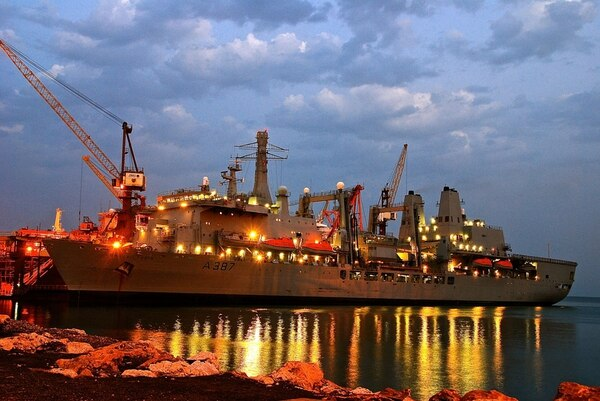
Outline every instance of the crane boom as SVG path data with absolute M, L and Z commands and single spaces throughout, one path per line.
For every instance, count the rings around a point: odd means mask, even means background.
M 112 184 L 106 177 L 102 172 L 90 159 L 90 155 L 85 155 L 81 158 L 97 177 L 107 188 L 121 203 L 123 203 L 123 199 L 120 193 Z
M 388 190 L 389 190 L 388 196 L 387 205 L 381 205 L 384 207 L 390 206 L 390 205 L 394 204 L 395 199 L 403 172 L 405 164 L 407 152 L 407 144 L 404 144 L 400 157 L 396 165 L 394 172 L 392 183 Z
M 96 159 L 100 164 L 113 178 L 120 179 L 120 173 L 118 169 L 105 153 L 101 150 L 87 133 L 54 95 L 50 91 L 35 74 L 25 63 L 12 49 L 6 42 L 0 39 L 0 46 L 9 58 L 29 83 L 72 131 Z

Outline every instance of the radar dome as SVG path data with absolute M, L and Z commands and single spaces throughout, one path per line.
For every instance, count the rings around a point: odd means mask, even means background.
M 282 185 L 282 186 L 279 187 L 277 193 L 279 194 L 277 195 L 286 196 L 288 194 L 288 190 L 287 187 Z
M 310 191 L 311 190 L 307 187 L 305 187 L 303 191 L 305 193 L 303 194 L 308 194 Z
M 344 189 L 345 184 L 341 181 L 337 183 L 336 186 L 337 189 L 340 190 Z

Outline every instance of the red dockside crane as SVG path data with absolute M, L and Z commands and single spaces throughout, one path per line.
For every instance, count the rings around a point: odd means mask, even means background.
M 102 107 L 82 93 L 55 78 L 31 59 L 4 41 L 0 39 L 0 47 L 30 84 L 76 136 L 88 150 L 98 163 L 99 167 L 92 163 L 88 155 L 82 158 L 98 177 L 121 202 L 122 208 L 118 214 L 116 234 L 129 241 L 135 229 L 135 218 L 136 210 L 145 206 L 144 197 L 137 193 L 145 190 L 146 185 L 144 171 L 138 167 L 133 150 L 130 137 L 132 127 L 112 113 Z M 121 165 L 119 170 L 106 154 L 102 151 L 85 130 L 28 66 L 28 62 L 46 76 L 56 82 L 75 95 L 107 115 L 112 120 L 121 124 L 122 136 Z M 132 166 L 126 167 L 126 154 L 130 155 Z M 139 205 L 134 203 L 134 200 L 139 200 Z

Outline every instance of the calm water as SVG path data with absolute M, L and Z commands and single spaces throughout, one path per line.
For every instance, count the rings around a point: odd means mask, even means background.
M 271 372 L 289 360 L 311 361 L 320 364 L 327 378 L 339 384 L 352 387 L 360 386 L 375 390 L 391 387 L 399 389 L 410 387 L 416 400 L 426 400 L 442 388 L 454 388 L 463 393 L 474 388 L 497 389 L 521 400 L 552 400 L 560 381 L 574 381 L 590 385 L 600 385 L 600 340 L 600 298 L 571 298 L 553 307 L 351 307 L 337 306 L 298 308 L 206 307 L 102 307 L 76 306 L 63 303 L 14 303 L 0 300 L 0 312 L 49 327 L 77 327 L 93 334 L 136 340 L 149 340 L 157 347 L 184 357 L 203 351 L 216 352 L 223 369 L 239 369 L 252 376 Z

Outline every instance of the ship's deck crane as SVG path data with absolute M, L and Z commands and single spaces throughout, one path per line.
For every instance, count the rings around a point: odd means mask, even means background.
M 374 234 L 386 235 L 387 223 L 390 220 L 395 220 L 395 213 L 404 210 L 404 205 L 400 204 L 394 204 L 399 185 L 404 169 L 406 158 L 408 145 L 404 144 L 402 151 L 392 175 L 391 184 L 387 183 L 382 190 L 379 203 L 370 207 L 368 230 Z
M 0 39 L 0 47 L 30 84 L 85 146 L 110 178 L 111 192 L 120 199 L 123 209 L 123 233 L 132 232 L 132 214 L 133 200 L 138 199 L 144 204 L 144 198 L 135 191 L 145 191 L 145 177 L 142 169 L 138 168 L 129 135 L 133 132 L 131 127 L 112 113 L 105 109 L 83 94 L 55 78 L 31 59 L 4 41 Z M 107 155 L 98 147 L 91 137 L 60 102 L 27 65 L 27 63 L 31 64 L 45 75 L 72 93 L 107 115 L 110 119 L 121 124 L 122 133 L 121 169 L 117 168 Z M 109 180 L 102 175 L 101 169 L 91 163 L 88 156 L 84 161 L 101 180 L 106 185 Z M 125 160 L 127 153 L 131 158 L 134 165 L 130 168 L 126 167 Z

